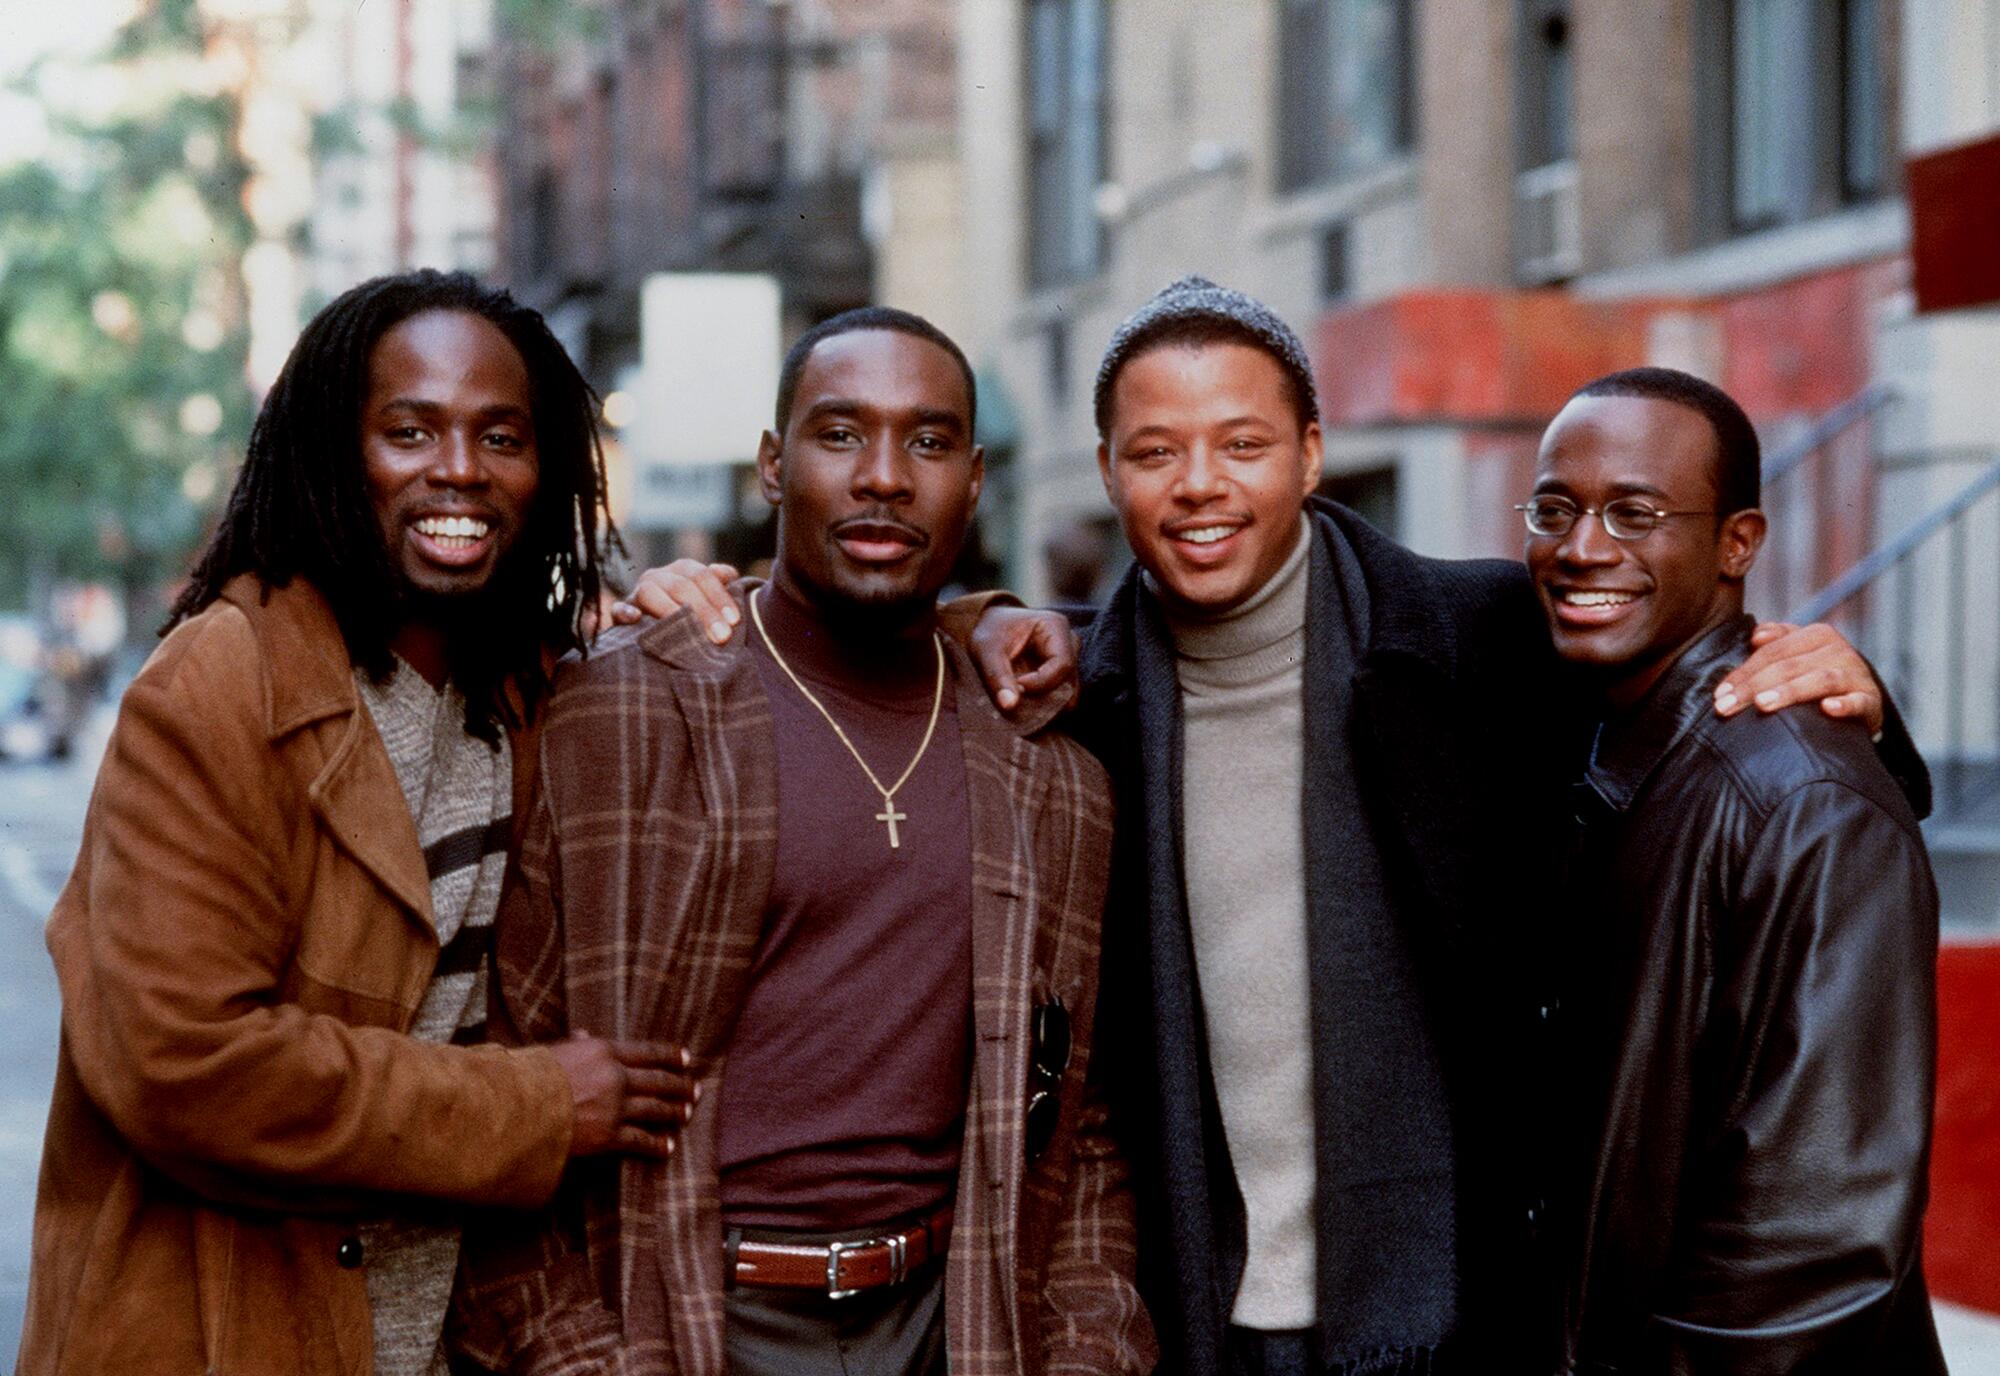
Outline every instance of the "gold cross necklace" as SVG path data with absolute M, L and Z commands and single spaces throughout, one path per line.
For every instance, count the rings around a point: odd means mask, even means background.
M 941 638 L 933 631 L 933 642 L 936 653 L 936 683 L 932 708 L 924 737 L 915 754 L 894 784 L 885 787 L 837 721 L 788 664 L 765 629 L 759 608 L 760 596 L 754 593 L 748 600 L 755 626 L 773 660 L 805 699 L 819 712 L 883 799 L 884 809 L 873 818 L 886 824 L 891 850 L 900 848 L 898 822 L 908 821 L 908 814 L 896 810 L 894 796 L 910 778 L 931 744 L 941 707 L 945 673 L 945 659 Z

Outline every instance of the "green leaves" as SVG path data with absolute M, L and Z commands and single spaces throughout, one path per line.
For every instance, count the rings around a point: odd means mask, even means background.
M 247 342 L 239 263 L 251 236 L 241 202 L 247 173 L 236 150 L 237 105 L 226 96 L 180 89 L 203 53 L 200 20 L 192 0 L 161 0 L 144 7 L 99 61 L 148 94 L 143 108 L 101 113 L 91 124 L 63 99 L 67 79 L 32 69 L 22 83 L 49 110 L 50 149 L 43 161 L 0 167 L 0 607 L 24 605 L 35 585 L 57 577 L 105 578 L 135 588 L 176 575 L 200 533 L 203 509 L 188 493 L 212 502 L 246 443 L 253 404 L 243 377 Z

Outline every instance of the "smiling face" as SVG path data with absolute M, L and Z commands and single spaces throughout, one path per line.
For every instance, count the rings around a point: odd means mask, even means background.
M 1597 515 L 1580 516 L 1563 537 L 1529 535 L 1524 552 L 1559 654 L 1566 660 L 1602 673 L 1613 702 L 1635 702 L 1690 642 L 1742 609 L 1742 586 L 1764 534 L 1764 517 L 1754 510 L 1716 516 L 1717 437 L 1704 416 L 1688 407 L 1648 397 L 1598 396 L 1572 399 L 1546 431 L 1539 453 L 1534 495 L 1564 497 L 1579 508 L 1597 508 L 1622 497 L 1636 497 L 1676 514 L 1637 540 L 1613 540 Z
M 1252 345 L 1221 342 L 1190 347 L 1169 343 L 1125 362 L 1113 387 L 1107 433 L 1097 450 L 1101 476 L 1136 557 L 1170 601 L 1189 611 L 1212 615 L 1239 605 L 1261 589 L 1283 565 L 1299 538 L 1299 511 L 1321 476 L 1322 439 L 1316 422 L 1301 428 L 1286 372 L 1272 356 Z
M 361 417 L 361 441 L 367 487 L 393 564 L 407 588 L 424 598 L 460 596 L 481 591 L 519 534 L 537 490 L 539 474 L 528 371 L 517 349 L 495 325 L 474 313 L 439 310 L 413 315 L 382 334 L 370 356 L 368 388 Z
M 779 508 L 779 554 L 774 578 L 822 609 L 866 607 L 926 617 L 954 565 L 969 526 L 983 479 L 983 452 L 971 443 L 971 401 L 963 373 L 953 356 L 934 342 L 893 329 L 867 328 L 829 336 L 815 345 L 800 370 L 784 433 L 765 432 L 757 461 L 765 498 Z

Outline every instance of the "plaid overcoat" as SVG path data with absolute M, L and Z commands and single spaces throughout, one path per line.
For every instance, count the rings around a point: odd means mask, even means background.
M 971 815 L 974 1061 L 946 1277 L 946 1332 L 953 1376 L 1056 1372 L 1147 1372 L 1155 1359 L 1152 1331 L 1134 1288 L 1134 1223 L 1124 1164 L 1107 1132 L 1102 1098 L 1088 1071 L 1113 812 L 1102 768 L 1072 741 L 1039 731 L 1048 714 L 1012 725 L 993 710 L 968 661 L 953 647 L 954 680 Z M 685 613 L 607 636 L 584 661 L 564 664 L 540 743 L 540 786 L 497 927 L 494 1026 L 500 1036 L 545 1043 L 579 1028 L 604 1037 L 657 1039 L 690 1047 L 706 1104 L 713 1105 L 759 937 L 773 873 L 778 807 L 773 721 L 745 635 L 717 648 Z M 470 1237 L 460 1307 L 462 1351 L 495 1369 L 529 1373 L 719 1376 L 725 1369 L 716 1115 L 698 1110 L 668 1161 L 598 1159 L 575 1164 L 548 1215 L 499 1224 Z M 1055 995 L 1071 1010 L 1074 1054 L 1061 1091 L 1061 1126 L 1032 1165 L 1024 1141 L 1032 1006 Z

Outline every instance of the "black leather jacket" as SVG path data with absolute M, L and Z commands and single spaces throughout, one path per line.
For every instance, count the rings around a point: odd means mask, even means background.
M 1690 647 L 1637 709 L 1603 726 L 1576 798 L 1580 833 L 1563 910 L 1566 1042 L 1574 1058 L 1578 1155 L 1558 1221 L 1572 1246 L 1567 1309 L 1568 1369 L 1575 1372 L 1924 1376 L 1943 1372 L 1918 1256 L 1934 1091 L 1936 895 L 1925 847 L 1910 807 L 1860 730 L 1809 710 L 1715 718 L 1711 689 L 1747 653 L 1748 619 L 1712 631 Z

